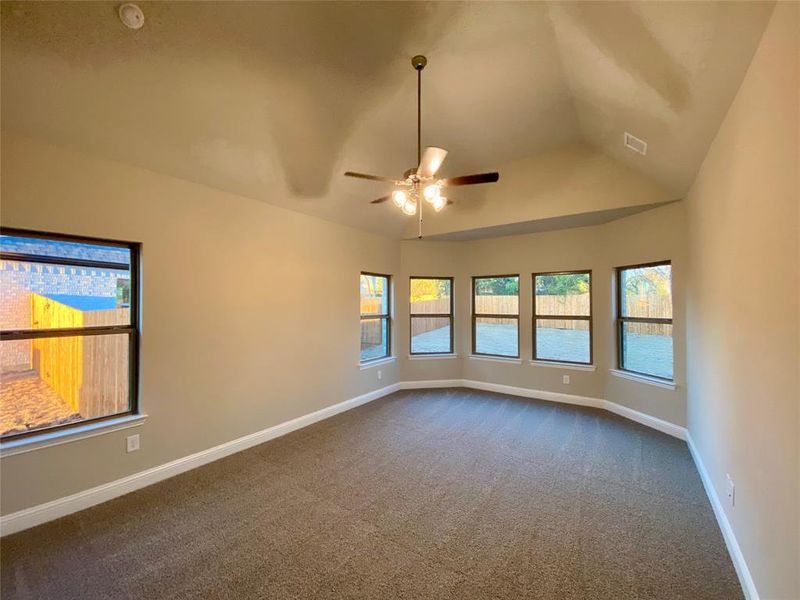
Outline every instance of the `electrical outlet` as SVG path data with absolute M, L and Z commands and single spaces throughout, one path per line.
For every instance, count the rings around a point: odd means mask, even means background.
M 140 439 L 139 434 L 135 434 L 127 437 L 126 440 L 126 449 L 128 453 L 130 453 L 139 450 L 140 446 Z
M 378 380 L 381 380 L 382 378 L 382 371 L 380 370 L 377 371 L 377 376 Z
M 726 474 L 726 493 L 730 506 L 733 507 L 735 506 L 735 485 L 732 479 L 729 474 Z
M 563 375 L 563 379 L 562 379 L 564 384 L 570 384 L 570 376 L 568 375 Z

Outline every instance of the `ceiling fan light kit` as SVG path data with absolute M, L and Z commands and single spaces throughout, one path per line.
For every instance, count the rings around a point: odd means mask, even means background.
M 445 187 L 498 182 L 499 174 L 494 172 L 440 179 L 435 178 L 448 153 L 445 149 L 434 147 L 427 147 L 422 152 L 421 141 L 421 79 L 422 71 L 427 64 L 427 58 L 422 55 L 416 55 L 411 60 L 412 66 L 417 72 L 418 83 L 417 98 L 418 102 L 417 121 L 417 167 L 407 170 L 402 179 L 397 180 L 387 177 L 348 171 L 344 176 L 389 183 L 396 187 L 390 194 L 370 202 L 374 204 L 379 204 L 391 199 L 393 204 L 405 214 L 411 216 L 418 214 L 418 239 L 423 237 L 423 200 L 429 203 L 435 212 L 439 212 L 454 201 L 441 194 Z

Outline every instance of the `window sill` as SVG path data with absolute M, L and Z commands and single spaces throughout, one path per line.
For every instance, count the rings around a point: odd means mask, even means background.
M 517 364 L 522 364 L 521 358 L 506 357 L 496 356 L 490 356 L 476 355 L 472 354 L 468 357 L 473 360 L 479 360 L 497 362 Z
M 630 380 L 665 389 L 675 390 L 677 385 L 673 382 L 630 372 L 617 369 L 609 369 L 609 372 L 614 376 L 624 379 Z
M 97 436 L 120 430 L 142 425 L 146 419 L 148 415 L 127 415 L 122 417 L 84 424 L 78 426 L 41 432 L 42 433 L 0 443 L 0 458 L 72 442 Z
M 458 353 L 445 353 L 435 354 L 431 354 L 409 354 L 408 357 L 409 360 L 424 360 L 449 359 L 458 358 Z
M 596 366 L 592 364 L 582 364 L 563 362 L 535 360 L 531 360 L 529 364 L 536 366 L 554 368 L 572 370 L 592 372 L 596 371 Z
M 386 357 L 366 362 L 360 362 L 359 365 L 360 370 L 371 368 L 376 366 L 393 362 L 397 359 L 393 356 Z

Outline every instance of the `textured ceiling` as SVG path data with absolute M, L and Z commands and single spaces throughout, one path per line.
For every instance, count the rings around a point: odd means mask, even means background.
M 2 128 L 361 228 L 398 237 L 407 233 L 410 221 L 388 205 L 370 206 L 368 201 L 387 192 L 382 184 L 343 179 L 342 171 L 357 170 L 396 176 L 415 163 L 415 75 L 408 58 L 422 52 L 430 59 L 424 74 L 423 145 L 439 145 L 451 151 L 443 174 L 500 169 L 507 164 L 579 144 L 603 154 L 652 181 L 662 191 L 628 203 L 646 205 L 682 196 L 691 182 L 747 68 L 773 4 L 756 2 L 541 3 L 141 2 L 147 21 L 141 31 L 126 30 L 116 17 L 117 2 L 2 2 Z M 482 222 L 468 223 L 469 203 L 486 201 L 486 191 L 472 190 L 459 193 L 459 202 L 437 218 L 445 225 L 450 211 L 457 230 L 477 229 Z M 649 142 L 647 157 L 634 154 L 621 145 L 626 129 Z M 524 195 L 518 194 L 519 217 L 507 206 L 505 224 L 530 220 Z M 610 209 L 602 204 L 585 209 L 585 213 Z

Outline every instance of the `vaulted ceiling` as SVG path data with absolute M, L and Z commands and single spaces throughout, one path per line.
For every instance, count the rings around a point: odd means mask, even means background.
M 501 182 L 458 192 L 457 203 L 430 220 L 431 233 L 447 237 L 470 237 L 587 224 L 683 197 L 741 81 L 773 6 L 762 2 L 395 3 L 371 2 L 140 2 L 147 19 L 141 31 L 127 30 L 116 16 L 118 2 L 2 2 L 2 129 L 11 131 L 394 237 L 411 235 L 412 221 L 388 204 L 373 206 L 367 202 L 388 192 L 380 183 L 344 179 L 343 170 L 356 170 L 397 176 L 415 163 L 416 80 L 409 57 L 422 52 L 430 59 L 423 78 L 423 143 L 449 149 L 444 175 L 499 169 Z M 635 154 L 622 145 L 625 130 L 649 142 L 646 156 Z

